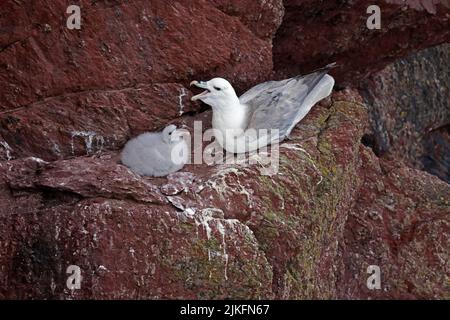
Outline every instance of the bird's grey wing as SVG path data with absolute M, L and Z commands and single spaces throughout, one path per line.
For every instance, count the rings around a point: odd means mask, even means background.
M 278 129 L 280 141 L 288 136 L 293 128 L 309 111 L 314 104 L 331 93 L 332 88 L 334 85 L 334 79 L 326 74 L 333 65 L 330 65 L 326 67 L 308 75 L 295 77 L 290 79 L 279 81 L 272 81 L 258 85 L 241 96 L 240 101 L 248 106 L 250 111 L 248 129 Z
M 286 83 L 287 83 L 292 79 L 285 79 L 287 80 L 275 81 L 270 81 L 259 84 L 253 87 L 239 97 L 239 100 L 241 104 L 246 104 L 259 96 L 264 92 L 276 90 L 283 87 Z

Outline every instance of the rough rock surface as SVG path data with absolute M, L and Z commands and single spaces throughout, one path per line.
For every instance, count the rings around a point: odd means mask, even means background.
M 1 278 L 0 296 L 7 298 L 274 298 L 293 299 L 303 298 L 396 297 L 440 297 L 444 294 L 449 230 L 448 222 L 450 187 L 436 178 L 410 169 L 398 168 L 382 171 L 377 157 L 359 141 L 366 130 L 367 115 L 359 97 L 351 92 L 337 94 L 314 109 L 294 132 L 291 141 L 280 146 L 281 155 L 278 174 L 263 177 L 260 165 L 191 165 L 165 179 L 140 178 L 118 163 L 114 154 L 77 158 L 48 163 L 32 158 L 3 162 L 0 166 L 2 192 L 1 237 Z M 371 293 L 365 290 L 364 267 L 377 261 L 385 271 L 386 283 L 383 291 Z M 72 292 L 65 287 L 65 270 L 70 265 L 77 265 L 83 270 L 82 289 Z M 399 276 L 398 272 L 406 263 L 409 267 Z M 421 282 L 432 270 L 433 277 Z
M 231 79 L 237 88 L 258 83 L 268 78 L 272 70 L 271 34 L 275 33 L 283 13 L 281 1 L 268 1 L 258 6 L 265 13 L 256 21 L 247 11 L 255 7 L 254 1 L 240 1 L 239 5 L 229 7 L 222 3 L 225 12 L 232 11 L 236 16 L 227 15 L 214 5 L 202 0 L 169 2 L 162 0 L 152 2 L 141 0 L 130 3 L 122 1 L 83 2 L 81 30 L 67 30 L 64 18 L 67 6 L 66 1 L 52 1 L 51 5 L 40 6 L 37 1 L 21 4 L 16 1 L 8 0 L 2 6 L 4 10 L 0 17 L 0 24 L 6 29 L 0 35 L 0 141 L 12 148 L 9 157 L 39 156 L 47 161 L 119 148 L 132 136 L 147 130 L 155 130 L 181 114 L 199 108 L 190 103 L 190 94 L 186 87 L 192 79 L 213 77 L 218 74 Z M 248 29 L 244 22 L 253 26 Z M 241 23 L 239 16 L 245 17 Z
M 336 0 L 322 1 L 319 6 L 315 0 L 285 0 L 286 15 L 274 41 L 274 63 L 279 78 L 305 73 L 334 61 L 338 62 L 338 67 L 332 72 L 340 86 L 349 85 L 359 85 L 359 81 L 368 75 L 383 68 L 388 64 L 404 56 L 413 51 L 450 41 L 450 5 L 448 0 L 385 0 L 376 2 L 369 0 L 346 1 Z M 369 6 L 375 4 L 381 8 L 381 30 L 369 30 L 366 25 L 370 14 L 366 13 Z
M 363 150 L 361 156 L 362 164 L 359 175 L 364 182 L 346 223 L 343 240 L 340 247 L 340 255 L 342 259 L 341 275 L 337 286 L 340 297 L 355 299 L 449 299 L 448 283 L 450 276 L 448 267 L 450 242 L 450 186 L 436 177 L 423 172 L 400 165 L 396 162 L 388 162 L 380 160 L 367 150 Z M 360 283 L 368 278 L 367 268 L 370 264 L 379 266 L 381 271 L 381 290 L 372 291 Z
M 394 158 L 403 161 L 409 165 L 418 169 L 427 171 L 450 183 L 450 86 L 450 44 L 440 46 L 422 51 L 399 61 L 387 67 L 380 72 L 373 75 L 363 82 L 361 86 L 361 91 L 370 110 L 370 117 L 373 134 L 366 137 L 367 143 L 371 144 L 377 154 L 386 158 Z
M 364 28 L 367 1 L 320 1 L 238 0 L 142 1 L 82 1 L 82 30 L 68 30 L 65 26 L 66 1 L 57 0 L 42 6 L 39 0 L 26 2 L 4 0 L 0 20 L 0 298 L 82 299 L 87 298 L 206 298 L 289 299 L 316 298 L 448 298 L 449 207 L 450 186 L 439 179 L 394 160 L 379 158 L 361 142 L 370 132 L 365 103 L 355 90 L 341 90 L 315 107 L 293 132 L 292 139 L 281 146 L 278 174 L 264 175 L 261 164 L 188 165 L 181 171 L 164 178 L 140 178 L 118 163 L 118 151 L 129 138 L 147 130 L 159 129 L 168 122 L 183 123 L 192 129 L 194 120 L 203 120 L 203 130 L 210 126 L 211 112 L 190 101 L 189 81 L 221 75 L 231 80 L 239 92 L 260 81 L 338 60 L 341 67 L 335 71 L 341 86 L 349 79 L 359 79 L 411 51 L 448 40 L 448 13 L 444 1 L 407 1 L 408 10 L 396 4 L 381 5 L 391 20 L 386 29 L 369 36 Z M 382 291 L 368 291 L 366 283 L 369 264 L 380 265 L 382 273 Z M 79 265 L 82 275 L 81 290 L 69 290 L 66 285 L 68 266 Z

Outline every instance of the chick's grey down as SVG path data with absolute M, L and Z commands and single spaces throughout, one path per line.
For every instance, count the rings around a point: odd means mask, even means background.
M 176 129 L 175 125 L 169 125 L 161 132 L 150 132 L 142 134 L 127 142 L 121 154 L 121 162 L 126 166 L 139 175 L 157 177 L 161 177 L 177 171 L 181 170 L 187 162 L 188 158 L 188 147 L 183 137 L 183 132 Z
M 233 153 L 242 153 L 254 151 L 269 144 L 278 143 L 287 137 L 298 122 L 302 120 L 316 103 L 330 95 L 334 86 L 334 79 L 326 73 L 336 65 L 332 64 L 305 76 L 300 76 L 280 81 L 269 81 L 255 86 L 238 98 L 233 87 L 228 81 L 222 78 L 215 78 L 209 81 L 194 81 L 190 84 L 206 90 L 192 98 L 192 100 L 200 100 L 212 107 L 213 113 L 212 123 L 215 137 L 222 147 L 227 151 Z

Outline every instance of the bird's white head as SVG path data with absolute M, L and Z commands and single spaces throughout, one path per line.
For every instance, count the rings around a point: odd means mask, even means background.
M 183 140 L 185 135 L 185 130 L 180 130 L 174 125 L 169 125 L 163 130 L 162 135 L 163 140 L 167 143 L 175 143 L 179 142 Z
M 214 78 L 209 81 L 205 82 L 201 81 L 192 81 L 190 86 L 195 86 L 199 88 L 206 89 L 205 91 L 191 98 L 192 101 L 200 100 L 209 105 L 214 109 L 218 109 L 225 110 L 233 107 L 239 105 L 239 100 L 232 85 L 226 80 L 222 78 Z

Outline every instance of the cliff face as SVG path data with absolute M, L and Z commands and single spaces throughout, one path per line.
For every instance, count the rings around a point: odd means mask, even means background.
M 373 30 L 367 28 L 366 23 L 371 13 L 367 13 L 367 8 L 375 3 L 369 0 L 346 1 L 336 0 L 324 1 L 319 6 L 315 0 L 285 0 L 286 15 L 274 41 L 274 62 L 278 77 L 284 77 L 312 70 L 331 61 L 338 62 L 338 67 L 334 72 L 339 86 L 348 85 L 359 86 L 359 82 L 373 72 L 381 70 L 385 66 L 411 52 L 449 41 L 450 37 L 450 25 L 448 14 L 450 7 L 448 0 L 393 0 L 377 1 L 380 11 L 381 28 Z
M 389 81 L 390 92 L 382 90 L 380 77 L 401 73 L 394 65 L 362 82 L 358 81 L 414 50 L 449 41 L 447 1 L 408 1 L 406 6 L 387 1 L 381 5 L 386 28 L 371 32 L 365 28 L 367 1 L 317 3 L 310 1 L 201 1 L 82 1 L 82 30 L 68 30 L 65 26 L 66 1 L 55 1 L 43 7 L 36 0 L 23 5 L 7 0 L 0 17 L 4 32 L 0 33 L 0 298 L 271 298 L 285 299 L 318 298 L 447 298 L 448 273 L 450 185 L 429 174 L 409 167 L 414 163 L 398 161 L 398 153 L 381 157 L 375 144 L 367 141 L 383 135 L 370 127 L 381 110 L 400 110 L 393 96 L 398 97 L 402 85 Z M 340 90 L 318 105 L 295 129 L 291 139 L 280 146 L 279 174 L 261 175 L 261 165 L 187 165 L 182 171 L 161 179 L 141 178 L 117 162 L 117 153 L 129 138 L 142 132 L 159 129 L 170 121 L 191 126 L 194 120 L 203 120 L 205 129 L 212 115 L 200 105 L 190 102 L 189 82 L 194 79 L 207 79 L 220 75 L 232 81 L 240 92 L 259 82 L 316 67 L 337 60 L 341 66 L 334 71 L 340 87 L 350 83 L 363 89 L 363 100 L 355 89 Z M 443 99 L 427 119 L 432 128 L 442 128 L 449 123 Z M 370 291 L 366 285 L 368 265 L 378 265 L 382 273 L 382 290 Z M 71 265 L 80 266 L 83 278 L 80 290 L 68 290 L 66 268 Z M 385 126 L 384 133 L 395 133 L 395 127 Z M 420 135 L 429 126 L 416 126 Z M 416 105 L 418 110 L 425 110 L 426 102 Z M 425 79 L 438 79 L 432 72 Z
M 395 158 L 403 161 L 412 167 L 429 172 L 450 183 L 450 137 L 449 133 L 450 113 L 450 89 L 448 85 L 450 81 L 450 45 L 446 44 L 441 46 L 424 50 L 390 65 L 380 72 L 363 81 L 361 91 L 370 110 L 373 133 L 367 136 L 367 142 L 373 145 L 374 151 L 385 158 Z

